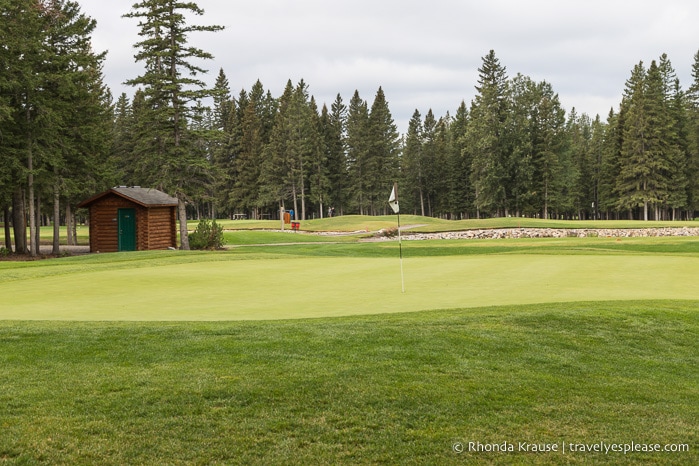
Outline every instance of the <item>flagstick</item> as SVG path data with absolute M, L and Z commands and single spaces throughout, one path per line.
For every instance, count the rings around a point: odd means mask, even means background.
M 401 277 L 402 293 L 405 293 L 404 277 L 403 270 L 402 244 L 401 238 L 400 217 L 400 213 L 397 214 L 398 218 L 398 231 L 399 249 L 400 265 Z
M 401 236 L 400 219 L 400 212 L 398 200 L 398 194 L 397 183 L 394 182 L 393 188 L 390 196 L 388 202 L 392 209 L 398 216 L 398 232 L 399 248 L 400 262 L 401 278 L 402 292 L 405 293 L 404 277 L 403 272 L 402 244 Z

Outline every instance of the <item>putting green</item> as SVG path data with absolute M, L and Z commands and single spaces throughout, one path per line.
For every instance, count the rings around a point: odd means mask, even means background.
M 699 258 L 683 256 L 513 255 L 412 258 L 404 261 L 405 293 L 401 293 L 400 272 L 398 259 L 356 258 L 318 258 L 216 261 L 76 273 L 0 283 L 0 319 L 51 320 L 228 320 L 298 318 L 383 313 L 496 305 L 575 301 L 665 299 L 699 300 L 699 288 L 695 285 L 699 270 Z

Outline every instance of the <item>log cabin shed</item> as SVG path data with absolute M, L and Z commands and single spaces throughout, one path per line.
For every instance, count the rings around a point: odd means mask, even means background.
M 173 248 L 177 246 L 177 234 L 176 211 L 179 200 L 155 189 L 119 186 L 80 202 L 77 207 L 89 208 L 89 235 L 91 252 L 108 252 L 152 250 Z

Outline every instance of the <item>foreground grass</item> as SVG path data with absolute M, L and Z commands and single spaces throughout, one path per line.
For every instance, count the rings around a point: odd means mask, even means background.
M 212 323 L 116 323 L 0 322 L 0 463 L 21 464 L 378 464 L 695 464 L 699 463 L 699 314 L 696 302 L 657 301 L 557 304 L 459 310 L 347 318 L 264 322 Z M 686 444 L 690 451 L 670 453 L 488 453 L 468 452 L 468 443 L 552 443 L 619 443 Z M 460 443 L 467 447 L 460 455 L 452 450 Z

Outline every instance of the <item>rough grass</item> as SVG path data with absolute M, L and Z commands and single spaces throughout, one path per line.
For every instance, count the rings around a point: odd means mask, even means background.
M 697 464 L 699 460 L 699 316 L 695 302 L 650 301 L 578 303 L 467 309 L 378 316 L 265 322 L 191 323 L 106 323 L 0 322 L 0 464 L 587 464 Z M 563 444 L 600 444 L 684 444 L 690 451 L 650 453 L 560 453 Z M 526 442 L 557 445 L 559 452 L 537 453 L 468 452 L 468 443 L 495 444 Z M 454 453 L 454 446 L 465 445 L 464 453 Z

